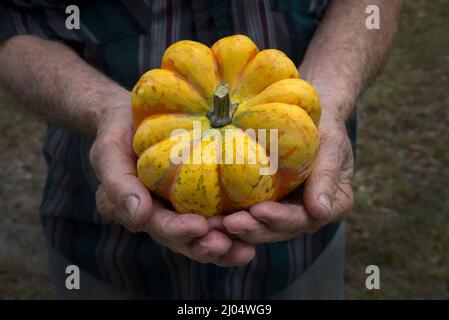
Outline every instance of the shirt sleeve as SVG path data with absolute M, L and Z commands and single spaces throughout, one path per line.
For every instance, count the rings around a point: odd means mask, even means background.
M 29 6 L 19 6 L 10 1 L 2 1 L 0 4 L 0 39 L 3 39 L 18 35 L 34 35 L 46 38 L 50 38 L 47 26 L 45 13 L 43 9 Z

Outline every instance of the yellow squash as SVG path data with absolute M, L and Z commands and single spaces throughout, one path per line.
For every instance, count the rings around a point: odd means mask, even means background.
M 139 79 L 132 92 L 133 125 L 136 130 L 133 143 L 134 150 L 138 157 L 137 170 L 140 180 L 155 194 L 170 201 L 178 212 L 185 213 L 196 213 L 205 216 L 234 212 L 265 200 L 279 200 L 301 184 L 309 174 L 319 149 L 319 139 L 317 129 L 320 113 L 320 103 L 317 93 L 311 85 L 301 79 L 294 63 L 281 51 L 271 49 L 260 51 L 247 36 L 235 35 L 218 40 L 211 48 L 195 41 L 179 41 L 167 49 L 162 59 L 161 69 L 150 70 Z M 263 171 L 275 162 L 277 166 L 272 170 Z M 270 150 L 275 139 L 277 143 L 276 150 Z M 242 149 L 244 155 L 238 160 L 238 154 Z M 179 156 L 177 161 L 173 161 L 173 155 Z

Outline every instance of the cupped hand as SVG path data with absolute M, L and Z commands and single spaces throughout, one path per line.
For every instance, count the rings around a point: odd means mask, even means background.
M 212 263 L 223 266 L 234 266 L 247 264 L 251 261 L 255 254 L 254 246 L 238 239 L 233 241 L 223 230 L 222 223 L 223 217 L 216 217 L 209 219 L 193 214 L 179 214 L 168 209 L 159 201 L 151 196 L 149 192 L 136 175 L 136 158 L 132 148 L 133 131 L 131 124 L 131 113 L 128 102 L 123 105 L 108 109 L 100 119 L 96 138 L 90 152 L 90 161 L 94 169 L 100 184 L 96 193 L 96 202 L 98 211 L 105 216 L 119 222 L 132 232 L 147 232 L 153 240 L 176 252 L 203 263 Z
M 349 138 L 343 122 L 333 121 L 322 121 L 319 128 L 320 142 L 320 150 L 312 171 L 305 183 L 302 194 L 295 192 L 287 199 L 281 203 L 268 201 L 254 205 L 247 211 L 241 211 L 225 217 L 223 223 L 228 232 L 247 242 L 255 244 L 289 240 L 305 233 L 312 233 L 328 223 L 344 219 L 350 213 L 353 203 L 353 195 L 351 185 L 351 180 L 353 172 L 353 154 Z

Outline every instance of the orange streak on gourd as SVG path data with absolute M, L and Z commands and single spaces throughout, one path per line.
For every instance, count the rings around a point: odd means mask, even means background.
M 161 67 L 164 69 L 171 70 L 181 76 L 194 86 L 199 89 L 203 96 L 210 101 L 213 96 L 215 88 L 220 81 L 220 77 L 218 71 L 218 67 L 211 49 L 200 43 L 188 40 L 183 40 L 173 44 L 166 50 L 162 59 Z
M 305 168 L 291 169 L 280 169 L 273 177 L 275 188 L 275 192 L 273 196 L 272 200 L 276 201 L 283 198 L 300 185 L 308 176 L 311 172 L 311 167 L 303 167 Z
M 183 131 L 191 131 L 193 128 L 193 122 L 196 121 L 201 124 L 203 130 L 210 127 L 208 119 L 204 116 L 178 113 L 168 113 L 164 114 L 158 114 L 149 116 L 142 121 L 136 130 L 133 141 L 133 149 L 138 156 L 148 148 L 157 143 L 169 138 L 176 133 L 180 133 Z
M 216 42 L 211 48 L 212 51 L 218 64 L 221 76 L 223 82 L 228 84 L 232 92 L 237 85 L 237 81 L 246 65 L 258 54 L 259 50 L 255 44 L 247 37 L 243 35 L 236 35 L 223 38 Z
M 304 110 L 312 119 L 318 127 L 321 112 L 320 101 L 316 90 L 307 82 L 298 78 L 296 79 L 287 79 L 281 80 L 269 86 L 255 96 L 243 102 L 240 106 L 240 108 L 247 108 L 249 107 L 267 103 L 276 102 L 296 105 Z
M 190 157 L 190 163 L 183 163 L 178 169 L 170 194 L 170 199 L 176 210 L 182 213 L 196 212 L 204 216 L 212 216 L 220 209 L 221 193 L 219 185 L 219 179 L 217 169 L 217 164 L 212 162 L 215 157 L 215 149 L 206 149 L 214 151 L 210 153 L 203 152 L 212 141 L 204 141 L 191 149 L 193 154 L 196 149 L 200 151 L 203 161 L 199 164 L 193 163 L 193 156 Z
M 154 69 L 145 73 L 140 79 L 133 89 L 131 96 L 131 102 L 134 125 L 135 129 L 145 117 L 153 114 L 167 112 L 180 112 L 198 114 L 205 114 L 209 108 L 209 104 L 199 92 L 189 83 L 172 71 L 160 69 Z
M 281 80 L 293 78 L 299 78 L 299 73 L 293 62 L 281 51 L 274 49 L 267 49 L 258 53 L 245 67 L 236 83 L 235 88 L 231 92 L 231 98 L 235 101 L 239 103 L 256 95 L 269 86 Z
M 318 151 L 319 142 L 318 131 L 313 121 L 305 111 L 297 106 L 283 103 L 267 103 L 254 106 L 240 106 L 234 114 L 233 123 L 238 127 L 246 129 L 248 128 L 259 129 L 278 129 L 278 144 L 279 168 L 299 168 L 313 161 Z

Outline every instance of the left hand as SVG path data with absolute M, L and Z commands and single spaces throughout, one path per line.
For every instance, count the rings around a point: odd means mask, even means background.
M 254 244 L 283 241 L 298 237 L 300 234 L 315 232 L 321 227 L 331 222 L 343 219 L 349 214 L 353 204 L 353 195 L 350 181 L 353 174 L 353 154 L 349 138 L 343 121 L 335 120 L 322 119 L 319 127 L 320 143 L 320 150 L 312 172 L 305 183 L 302 195 L 294 195 L 281 203 L 270 201 L 266 201 L 250 207 L 248 211 L 240 211 L 224 217 L 223 226 L 229 233 L 247 242 Z
M 90 160 L 100 183 L 96 193 L 96 203 L 98 211 L 102 215 L 119 223 L 132 232 L 146 232 L 153 240 L 175 252 L 202 263 L 212 263 L 222 266 L 238 266 L 248 264 L 253 258 L 255 254 L 254 246 L 238 239 L 232 239 L 221 230 L 222 222 L 220 217 L 208 220 L 200 215 L 190 214 L 178 214 L 166 208 L 162 202 L 158 201 L 138 179 L 136 171 L 135 155 L 132 148 L 133 131 L 131 125 L 131 110 L 127 100 L 130 95 L 126 95 L 124 101 L 117 105 L 106 108 L 98 122 L 95 126 L 98 127 L 96 138 L 90 152 Z

